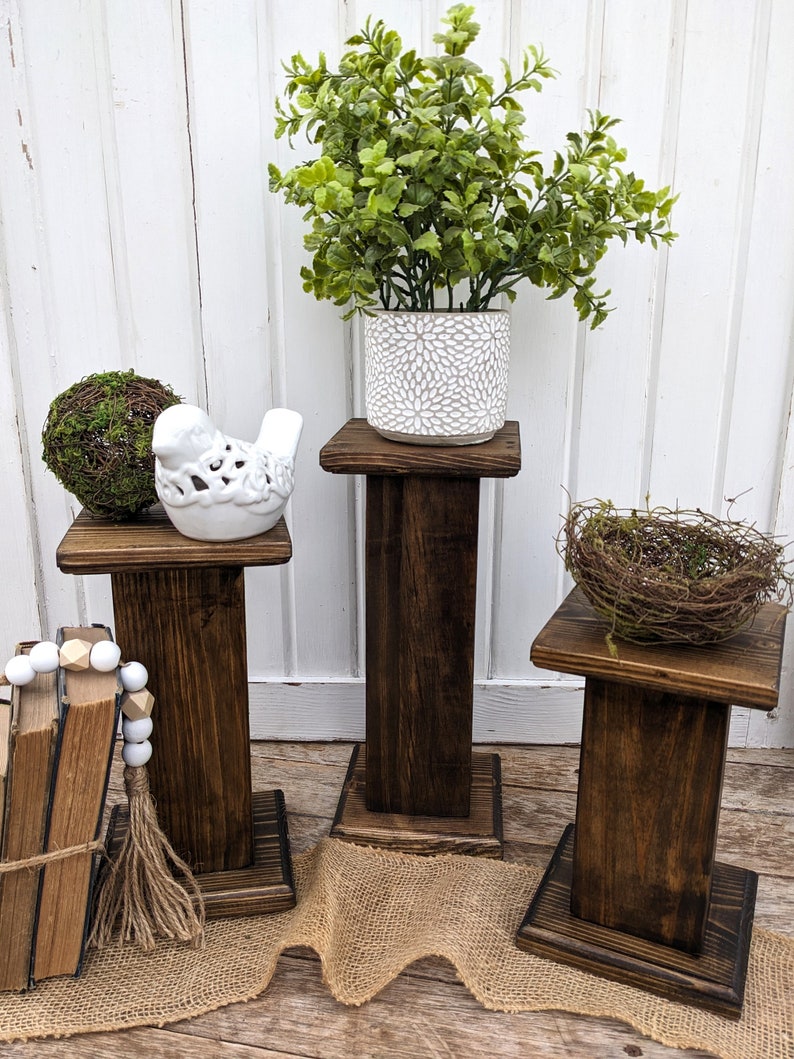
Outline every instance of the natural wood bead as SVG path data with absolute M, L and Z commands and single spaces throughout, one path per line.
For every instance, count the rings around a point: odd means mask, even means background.
M 64 642 L 60 649 L 60 666 L 71 671 L 82 671 L 90 668 L 90 655 L 92 644 L 84 640 L 75 638 Z
M 122 695 L 121 700 L 121 709 L 123 714 L 130 720 L 137 720 L 151 715 L 155 700 L 153 695 L 146 687 L 138 691 L 132 692 L 125 691 Z

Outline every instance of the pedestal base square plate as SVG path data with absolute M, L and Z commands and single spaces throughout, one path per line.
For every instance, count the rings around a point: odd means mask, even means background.
M 575 917 L 570 912 L 574 827 L 571 823 L 565 831 L 515 938 L 520 948 L 581 969 L 734 1018 L 741 1015 L 758 875 L 742 868 L 715 863 L 708 923 L 701 954 L 695 955 Z
M 202 893 L 207 919 L 281 912 L 294 907 L 296 896 L 287 828 L 285 801 L 281 789 L 252 793 L 254 859 L 251 866 L 239 869 L 195 874 L 195 878 Z M 105 846 L 112 858 L 120 846 L 129 825 L 129 814 L 126 807 L 118 806 L 112 812 Z
M 470 814 L 465 817 L 433 817 L 374 812 L 367 809 L 365 802 L 365 745 L 357 744 L 353 751 L 344 785 L 330 833 L 332 837 L 363 844 L 406 852 L 427 854 L 456 853 L 501 859 L 503 855 L 503 838 L 501 796 L 501 763 L 498 754 L 476 753 L 472 754 L 472 781 Z

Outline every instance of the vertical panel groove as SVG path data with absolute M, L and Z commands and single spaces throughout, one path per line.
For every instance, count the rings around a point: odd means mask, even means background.
M 288 352 L 286 348 L 285 317 L 285 304 L 282 273 L 277 270 L 275 263 L 282 260 L 283 232 L 280 215 L 275 208 L 275 196 L 270 193 L 267 184 L 267 167 L 269 158 L 262 156 L 263 187 L 265 228 L 263 235 L 267 249 L 266 297 L 268 302 L 267 319 L 267 347 L 270 381 L 274 404 L 289 406 Z M 258 64 L 260 136 L 262 145 L 269 143 L 273 128 L 273 120 L 265 108 L 272 108 L 273 93 L 279 90 L 276 81 L 277 61 L 272 49 L 273 36 L 267 32 L 268 28 L 257 5 L 255 12 L 257 54 L 265 58 Z M 293 561 L 281 568 L 278 575 L 281 588 L 281 629 L 283 665 L 286 676 L 295 676 L 299 671 L 298 648 L 298 612 Z M 292 530 L 291 512 L 287 513 L 287 522 Z
M 662 186 L 670 185 L 675 190 L 675 184 L 681 104 L 681 84 L 684 66 L 688 0 L 672 0 L 671 12 L 669 57 L 666 69 L 667 103 L 660 156 L 660 170 L 656 181 Z M 646 420 L 642 447 L 643 451 L 640 486 L 640 495 L 648 498 L 651 488 L 651 475 L 654 457 L 654 435 L 659 388 L 659 378 L 665 318 L 665 299 L 668 270 L 668 248 L 662 245 L 657 252 L 656 281 L 651 312 L 651 341 L 645 407 Z
M 191 109 L 191 85 L 185 5 L 184 0 L 178 0 L 178 17 L 175 27 L 179 31 L 182 50 L 184 81 L 185 111 L 185 130 L 187 138 L 190 178 L 197 293 L 200 323 L 201 361 L 203 368 L 203 404 L 206 409 L 209 405 L 208 374 L 206 369 L 207 353 L 205 338 L 205 324 L 203 312 L 202 279 L 202 268 L 197 207 L 197 196 Z
M 725 496 L 725 480 L 732 410 L 735 394 L 737 365 L 747 279 L 748 253 L 752 229 L 764 90 L 765 59 L 768 53 L 771 18 L 771 0 L 756 0 L 751 53 L 752 57 L 749 71 L 744 135 L 741 152 L 742 162 L 735 222 L 734 256 L 732 272 L 728 330 L 717 446 L 714 459 L 711 510 L 724 515 L 729 498 Z M 743 487 L 751 488 L 753 483 L 749 482 Z

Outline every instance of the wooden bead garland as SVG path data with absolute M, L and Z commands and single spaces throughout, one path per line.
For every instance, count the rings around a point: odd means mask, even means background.
M 152 731 L 153 725 L 150 719 L 155 700 L 146 687 L 148 672 L 145 666 L 136 661 L 121 663 L 121 649 L 114 641 L 106 640 L 93 644 L 78 638 L 66 640 L 62 646 L 50 641 L 41 641 L 32 646 L 28 654 L 14 655 L 7 663 L 3 672 L 9 685 L 26 686 L 39 674 L 54 672 L 59 666 L 69 671 L 83 671 L 90 668 L 100 672 L 110 672 L 119 667 L 119 678 L 122 688 L 121 709 L 126 718 L 134 721 L 149 718 L 149 732 L 143 736 L 124 737 L 122 757 L 126 765 L 137 767 L 146 764 L 151 757 L 152 745 L 148 738 Z
M 203 945 L 205 913 L 203 897 L 190 867 L 174 850 L 158 823 L 145 766 L 152 754 L 152 711 L 155 699 L 147 687 L 148 670 L 138 661 L 121 663 L 121 650 L 113 641 L 105 640 L 92 644 L 76 637 L 60 646 L 48 640 L 34 644 L 27 654 L 16 655 L 7 662 L 0 682 L 22 687 L 32 681 L 38 673 L 53 673 L 60 667 L 67 670 L 109 672 L 117 669 L 122 692 L 121 699 L 124 775 L 129 807 L 129 822 L 119 851 L 103 868 L 93 913 L 89 945 L 103 948 L 117 935 L 120 944 L 131 940 L 146 951 L 154 948 L 156 936 L 186 941 L 195 947 Z

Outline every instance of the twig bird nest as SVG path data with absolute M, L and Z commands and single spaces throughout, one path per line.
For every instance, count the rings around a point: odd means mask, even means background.
M 151 444 L 154 422 L 162 410 L 181 401 L 171 388 L 157 380 L 141 377 L 130 370 L 91 375 L 72 385 L 52 401 L 42 434 L 43 460 L 60 482 L 91 514 L 122 520 L 134 516 L 157 501 Z
M 568 570 L 596 610 L 610 624 L 609 643 L 615 638 L 637 643 L 662 642 L 699 644 L 724 640 L 748 623 L 765 600 L 791 598 L 793 578 L 787 573 L 782 545 L 752 526 L 718 518 L 698 510 L 649 509 L 645 511 L 615 509 L 610 502 L 596 500 L 572 505 L 558 537 L 557 548 Z

